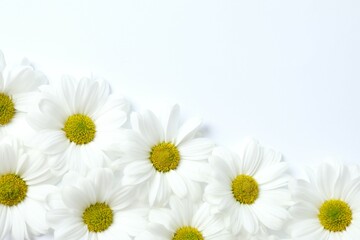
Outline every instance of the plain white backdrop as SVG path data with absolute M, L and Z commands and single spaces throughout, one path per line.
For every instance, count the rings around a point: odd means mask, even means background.
M 201 1 L 187 0 L 176 1 L 160 0 L 149 1 L 145 0 L 130 1 L 108 0 L 0 0 L 0 47 L 9 63 L 15 63 L 26 56 L 48 75 L 52 81 L 58 81 L 63 73 L 79 77 L 92 75 L 106 78 L 112 85 L 115 92 L 125 95 L 132 103 L 135 110 L 150 109 L 158 111 L 178 102 L 181 106 L 184 118 L 191 116 L 203 116 L 205 135 L 214 139 L 217 144 L 227 146 L 235 151 L 243 138 L 249 136 L 257 138 L 262 143 L 280 150 L 296 176 L 302 175 L 302 168 L 330 158 L 341 159 L 348 163 L 360 163 L 360 0 L 255 0 L 249 1 L 205 0 Z

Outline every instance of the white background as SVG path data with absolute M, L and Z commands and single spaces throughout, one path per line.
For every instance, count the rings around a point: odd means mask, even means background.
M 95 75 L 106 78 L 112 85 L 115 92 L 123 94 L 133 103 L 134 109 L 163 109 L 174 103 L 180 103 L 185 117 L 192 116 L 202 116 L 204 120 L 204 132 L 219 144 L 231 147 L 234 151 L 245 136 L 255 137 L 264 144 L 280 150 L 290 164 L 291 170 L 299 177 L 304 166 L 313 165 L 325 159 L 337 158 L 349 163 L 360 163 L 360 0 L 280 0 L 252 1 L 203 0 L 159 1 L 81 0 L 0 0 L 0 46 L 10 64 L 19 61 L 25 56 L 31 60 L 53 80 L 58 80 L 64 73 L 78 77 Z

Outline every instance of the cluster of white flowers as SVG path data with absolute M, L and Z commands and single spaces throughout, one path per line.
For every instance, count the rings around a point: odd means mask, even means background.
M 236 153 L 215 145 L 210 139 L 201 137 L 199 131 L 201 124 L 199 119 L 180 121 L 180 109 L 176 104 L 162 121 L 151 111 L 131 113 L 127 100 L 112 93 L 108 82 L 98 79 L 85 79 L 78 80 L 66 77 L 49 85 L 46 77 L 26 62 L 9 70 L 5 66 L 4 58 L 0 52 L 0 239 L 29 240 L 44 234 L 53 234 L 55 240 L 225 240 L 274 240 L 285 239 L 308 240 L 356 240 L 360 238 L 360 169 L 356 166 L 350 167 L 340 163 L 323 163 L 308 173 L 308 179 L 296 180 L 289 175 L 286 163 L 279 152 L 263 146 L 253 139 L 245 140 Z

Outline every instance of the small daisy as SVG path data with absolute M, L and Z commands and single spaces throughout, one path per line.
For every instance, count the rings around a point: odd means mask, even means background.
M 293 197 L 295 203 L 290 212 L 293 218 L 293 221 L 289 229 L 293 238 L 297 240 L 311 240 L 315 239 L 330 240 L 340 239 L 353 240 L 359 239 L 360 233 L 360 183 L 359 172 L 355 175 L 348 167 L 341 164 L 334 164 L 324 163 L 315 171 L 308 171 L 309 180 L 298 180 L 292 185 Z
M 33 69 L 34 68 L 25 61 L 19 66 L 16 66 L 5 74 L 4 75 L 5 61 L 2 53 L 0 51 L 0 136 L 4 136 L 7 134 L 21 136 L 24 131 L 24 116 L 35 103 L 36 98 L 39 93 L 38 88 L 42 85 L 47 83 L 46 77 L 41 73 Z
M 164 204 L 169 198 L 172 193 L 181 198 L 187 196 L 197 200 L 201 194 L 201 190 L 198 181 L 203 180 L 202 171 L 207 163 L 207 159 L 213 148 L 213 144 L 209 139 L 195 137 L 201 124 L 199 120 L 191 120 L 187 122 L 179 128 L 180 110 L 176 104 L 171 110 L 165 124 L 161 124 L 160 120 L 150 111 L 141 114 L 137 113 L 133 113 L 131 117 L 131 122 L 133 130 L 128 133 L 127 146 L 124 151 L 124 158 L 128 163 L 124 170 L 124 184 L 138 187 L 142 192 L 142 194 L 148 196 L 148 201 L 151 206 L 155 204 Z
M 113 173 L 108 169 L 101 169 L 90 172 L 87 178 L 79 177 L 78 180 L 73 178 L 74 182 L 72 186 L 65 186 L 58 192 L 49 195 L 48 200 L 48 205 L 49 209 L 47 215 L 48 222 L 54 230 L 54 240 L 83 240 L 87 239 L 92 240 L 110 240 L 115 239 L 130 240 L 134 236 L 143 231 L 146 226 L 146 216 L 149 212 L 141 208 L 132 208 L 135 199 L 129 188 L 125 188 L 117 184 Z
M 240 157 L 221 148 L 216 148 L 209 160 L 213 172 L 208 185 L 205 190 L 205 198 L 212 206 L 212 211 L 224 213 L 223 214 L 226 227 L 235 235 L 244 230 L 252 234 L 268 229 L 275 230 L 280 230 L 284 221 L 288 215 L 287 208 L 290 203 L 290 195 L 287 188 L 288 180 L 286 163 L 281 161 L 281 154 L 270 149 L 266 149 L 258 144 L 258 142 L 252 140 L 245 143 Z
M 170 209 L 166 208 L 155 209 L 150 212 L 149 219 L 150 222 L 146 231 L 139 235 L 135 240 L 223 240 L 232 239 L 230 233 L 225 230 L 222 221 L 215 215 L 211 214 L 208 204 L 204 203 L 195 203 L 188 200 L 183 200 L 172 196 L 169 203 Z
M 44 205 L 46 196 L 56 188 L 51 185 L 53 181 L 53 177 L 49 168 L 46 163 L 46 159 L 40 153 L 24 148 L 20 142 L 13 142 L 2 142 L 0 145 L 0 232 L 0 239 L 4 239 L 6 235 L 11 235 L 11 239 L 31 239 L 35 236 L 47 233 L 49 227 L 46 222 L 45 213 L 46 213 Z
M 66 171 L 71 170 L 77 171 L 84 174 L 91 168 L 108 166 L 110 160 L 106 154 L 106 149 L 114 140 L 119 134 L 122 126 L 127 121 L 127 115 L 128 105 L 123 99 L 110 94 L 110 86 L 104 81 L 97 81 L 90 79 L 83 79 L 79 81 L 65 77 L 60 81 L 60 86 L 49 86 L 43 90 L 42 97 L 38 106 L 40 111 L 31 113 L 28 118 L 31 125 L 37 130 L 37 134 L 31 139 L 31 143 L 46 153 L 54 156 L 52 165 L 54 169 Z

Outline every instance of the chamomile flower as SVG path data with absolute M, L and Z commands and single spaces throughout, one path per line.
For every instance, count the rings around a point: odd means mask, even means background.
M 74 170 L 84 174 L 91 168 L 108 166 L 110 159 L 106 153 L 106 149 L 120 133 L 122 126 L 127 121 L 127 114 L 128 106 L 125 100 L 110 94 L 110 86 L 104 81 L 99 81 L 91 79 L 83 79 L 79 81 L 64 77 L 58 86 L 50 86 L 43 90 L 41 99 L 38 106 L 40 110 L 29 115 L 29 121 L 33 127 L 37 130 L 37 134 L 31 139 L 31 143 L 46 153 L 52 156 L 52 168 L 62 171 Z
M 146 220 L 147 210 L 142 208 L 133 208 L 132 206 L 136 200 L 129 188 L 125 188 L 118 184 L 113 173 L 108 169 L 100 169 L 89 173 L 87 178 L 81 177 L 72 180 L 75 181 L 72 186 L 67 185 L 57 192 L 49 195 L 48 200 L 48 205 L 49 209 L 47 215 L 48 222 L 54 230 L 54 240 L 83 240 L 87 239 L 96 240 L 107 240 L 118 239 L 131 240 L 132 236 L 136 235 L 144 230 L 147 222 Z
M 149 224 L 147 230 L 138 236 L 135 240 L 223 240 L 232 239 L 230 233 L 225 230 L 223 223 L 216 215 L 211 214 L 208 204 L 204 203 L 197 203 L 187 200 L 180 199 L 176 197 L 171 197 L 169 204 L 169 208 L 162 208 L 151 210 L 149 217 Z
M 41 72 L 35 70 L 30 64 L 25 61 L 20 65 L 15 67 L 10 70 L 5 72 L 5 61 L 2 53 L 0 51 L 0 136 L 3 137 L 6 135 L 14 135 L 21 136 L 24 131 L 25 115 L 31 108 L 34 105 L 39 93 L 38 87 L 48 82 L 46 78 Z
M 281 154 L 273 150 L 262 147 L 258 142 L 252 140 L 246 142 L 243 147 L 242 152 L 240 156 L 229 152 L 222 148 L 216 148 L 209 160 L 213 172 L 209 179 L 209 183 L 205 189 L 205 200 L 212 205 L 212 212 L 222 212 L 226 226 L 234 235 L 244 230 L 252 234 L 269 229 L 279 231 L 288 215 L 287 208 L 290 202 L 290 195 L 287 188 L 288 181 L 288 177 L 286 173 L 287 167 L 286 163 L 281 161 Z
M 339 239 L 354 240 L 359 239 L 360 233 L 360 183 L 359 172 L 354 176 L 354 172 L 347 167 L 337 163 L 335 164 L 324 163 L 319 166 L 317 170 L 308 172 L 308 180 L 298 180 L 292 185 L 293 197 L 295 204 L 290 210 L 293 220 L 289 229 L 294 240 L 311 240 L 315 239 L 330 240 Z
M 128 163 L 124 170 L 124 184 L 134 186 L 141 190 L 143 195 L 146 194 L 150 205 L 162 205 L 167 201 L 172 193 L 181 198 L 187 196 L 197 200 L 201 194 L 201 190 L 198 181 L 204 180 L 201 171 L 206 166 L 208 157 L 212 150 L 213 146 L 212 142 L 208 139 L 195 137 L 201 122 L 198 120 L 190 120 L 179 128 L 180 109 L 176 104 L 171 110 L 165 124 L 162 124 L 158 118 L 151 112 L 137 113 L 132 114 L 131 121 L 133 131 L 128 133 L 127 145 L 124 149 L 124 158 Z
M 51 185 L 53 182 L 53 176 L 43 155 L 38 152 L 32 151 L 26 148 L 20 142 L 14 141 L 12 142 L 2 142 L 0 145 L 0 233 L 0 239 L 4 239 L 8 234 L 13 239 L 34 239 L 34 236 L 45 234 L 49 228 L 46 222 L 45 213 L 46 213 L 44 204 L 46 196 L 56 188 Z

